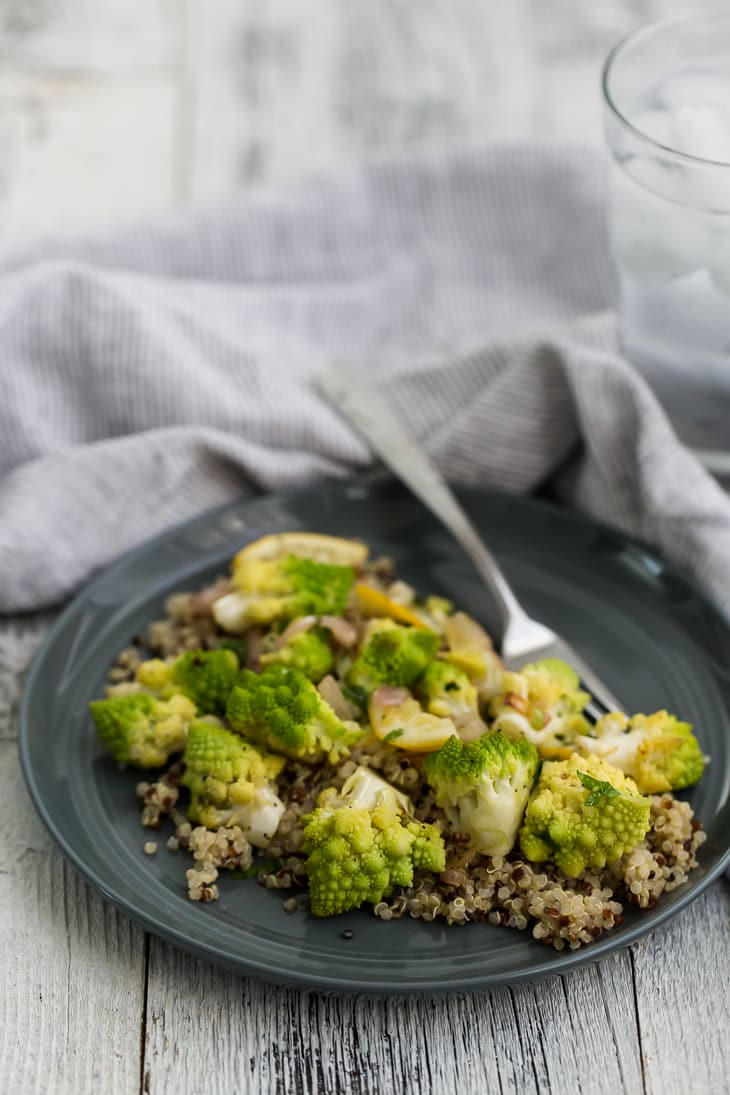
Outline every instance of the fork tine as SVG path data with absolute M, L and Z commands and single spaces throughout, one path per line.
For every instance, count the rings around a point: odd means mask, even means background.
M 604 715 L 607 713 L 607 709 L 605 708 L 593 698 L 592 698 L 584 709 L 583 714 L 590 720 L 595 723 Z
M 574 666 L 587 690 L 591 694 L 593 704 L 602 708 L 601 715 L 611 711 L 623 711 L 622 705 L 592 670 L 577 659 L 578 665 L 574 661 Z

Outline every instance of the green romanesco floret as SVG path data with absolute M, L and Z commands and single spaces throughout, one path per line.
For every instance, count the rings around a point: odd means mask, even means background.
M 299 670 L 279 665 L 269 667 L 259 674 L 245 669 L 240 675 L 239 684 L 232 690 L 227 707 L 227 718 L 232 728 L 255 742 L 260 742 L 276 752 L 307 760 L 320 760 L 323 753 L 333 758 L 346 753 L 363 732 L 357 724 L 343 723 L 313 685 Z
M 592 729 L 590 736 L 580 736 L 575 739 L 574 748 L 583 755 L 599 757 L 633 779 L 643 794 L 655 794 L 689 787 L 701 778 L 705 763 L 703 753 L 689 723 L 680 721 L 664 709 L 650 715 L 638 714 L 629 719 L 624 714 L 616 712 L 603 716 Z
M 524 825 L 520 833 L 520 849 L 527 859 L 534 862 L 552 861 L 569 876 L 576 877 L 588 867 L 602 867 L 632 850 L 644 837 L 650 826 L 650 800 L 640 795 L 635 783 L 616 768 L 594 757 L 581 757 L 574 753 L 564 761 L 545 762 L 537 785 L 527 806 Z
M 481 854 L 505 856 L 513 847 L 539 767 L 539 757 L 535 746 L 524 740 L 511 740 L 500 732 L 490 732 L 466 745 L 456 736 L 450 738 L 442 748 L 425 758 L 422 771 L 430 785 L 435 791 L 437 804 L 442 807 L 453 830 L 468 833 L 472 844 Z
M 333 670 L 335 662 L 333 651 L 325 633 L 316 628 L 296 635 L 279 649 L 261 656 L 260 662 L 263 667 L 279 664 L 299 670 L 313 683 L 317 683 Z
M 440 640 L 436 633 L 424 628 L 401 626 L 387 619 L 377 619 L 370 622 L 361 650 L 345 675 L 347 686 L 369 693 L 381 685 L 412 687 L 422 675 L 438 648 Z
M 204 720 L 191 722 L 184 756 L 185 770 L 181 783 L 190 790 L 189 820 L 211 829 L 235 825 L 240 827 L 251 844 L 260 847 L 267 847 L 277 828 L 285 808 L 270 782 L 280 773 L 285 759 L 258 749 L 227 729 Z
M 570 754 L 574 737 L 589 732 L 589 723 L 581 713 L 591 697 L 580 689 L 579 677 L 571 667 L 559 659 L 550 658 L 523 666 L 519 673 L 505 671 L 502 675 L 501 693 L 492 699 L 489 706 L 493 729 L 501 731 L 513 739 L 523 738 L 535 745 L 543 759 L 565 758 Z
M 339 615 L 344 610 L 356 576 L 352 567 L 318 562 L 292 555 L 282 559 L 270 560 L 248 560 L 234 571 L 233 580 L 237 590 L 216 600 L 212 607 L 214 618 L 225 631 L 239 633 L 256 624 L 268 624 L 278 621 L 287 621 L 299 616 L 314 615 Z
M 439 717 L 452 719 L 462 740 L 472 741 L 477 739 L 487 732 L 487 727 L 481 717 L 479 711 L 478 690 L 464 670 L 444 660 L 434 659 L 427 667 L 418 685 L 418 693 L 428 712 Z
M 139 692 L 91 702 L 90 708 L 100 739 L 116 761 L 144 768 L 158 767 L 166 764 L 170 757 L 184 749 L 190 721 L 197 715 L 194 703 L 183 695 L 174 695 L 167 700 L 159 699 L 147 693 Z
M 199 713 L 220 715 L 224 713 L 228 696 L 239 675 L 239 663 L 237 655 L 231 650 L 226 649 L 186 651 L 170 664 L 158 658 L 142 662 L 136 672 L 136 680 L 144 688 L 166 699 L 177 693 L 185 695 L 195 703 Z
M 405 796 L 366 767 L 358 767 L 339 791 L 329 789 L 320 795 L 317 808 L 306 818 L 302 849 L 308 857 L 306 867 L 309 881 L 310 907 L 313 915 L 319 917 L 335 915 L 357 908 L 367 902 L 376 904 L 391 893 L 394 885 L 409 886 L 413 880 L 414 869 L 439 872 L 445 867 L 445 851 L 443 841 L 435 826 L 413 821 L 411 803 Z

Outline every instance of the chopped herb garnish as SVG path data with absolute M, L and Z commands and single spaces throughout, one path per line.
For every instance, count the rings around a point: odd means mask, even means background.
M 597 779 L 586 773 L 578 772 L 577 774 L 584 787 L 590 791 L 589 795 L 586 801 L 586 806 L 593 806 L 598 804 L 603 797 L 610 798 L 619 797 L 620 792 L 608 782 Z
M 405 731 L 401 728 L 390 731 L 382 740 L 387 743 L 394 741 L 401 737 Z
M 367 704 L 368 695 L 368 691 L 364 688 L 357 686 L 342 684 L 341 688 L 343 696 L 357 707 L 364 710 Z

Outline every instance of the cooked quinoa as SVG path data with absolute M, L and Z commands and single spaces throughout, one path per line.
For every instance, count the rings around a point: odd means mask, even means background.
M 167 850 L 193 858 L 186 874 L 189 899 L 206 903 L 218 899 L 220 871 L 233 871 L 239 877 L 254 877 L 264 888 L 296 892 L 283 900 L 286 911 L 297 911 L 297 890 L 306 893 L 308 883 L 305 820 L 316 810 L 321 793 L 338 794 L 358 770 L 376 773 L 408 798 L 415 821 L 434 828 L 444 836 L 445 861 L 439 873 L 416 870 L 411 886 L 394 885 L 387 897 L 373 904 L 373 914 L 385 921 L 408 916 L 428 922 L 441 918 L 449 925 L 487 923 L 530 932 L 533 938 L 559 950 L 577 948 L 622 923 L 625 904 L 651 909 L 666 889 L 667 893 L 686 882 L 706 835 L 688 803 L 667 792 L 650 794 L 649 828 L 642 840 L 603 867 L 590 866 L 571 878 L 550 861 L 530 862 L 516 844 L 505 854 L 488 854 L 476 847 L 473 836 L 456 828 L 452 816 L 441 806 L 424 770 L 424 754 L 397 746 L 400 730 L 381 739 L 369 732 L 351 745 L 344 755 L 306 759 L 288 759 L 271 783 L 283 807 L 274 832 L 252 847 L 251 833 L 235 823 L 201 824 L 189 816 L 184 760 L 175 756 L 157 777 L 137 784 L 143 826 L 161 834 Z M 228 578 L 198 593 L 179 593 L 168 599 L 165 617 L 150 624 L 147 633 L 121 652 L 109 673 L 109 697 L 137 695 L 140 669 L 150 654 L 170 665 L 185 652 L 216 651 L 226 635 L 210 611 L 216 600 L 232 592 Z M 351 673 L 356 651 L 344 628 L 349 626 L 359 645 L 367 631 L 367 618 L 350 600 L 333 634 L 335 688 Z M 377 560 L 360 568 L 358 580 L 405 611 L 417 610 L 416 595 L 409 585 L 397 580 L 390 560 Z M 262 655 L 275 648 L 265 628 L 251 626 L 247 634 L 246 659 L 248 668 L 257 670 Z M 346 687 L 334 693 L 345 726 L 355 725 L 356 711 Z M 507 717 L 524 714 L 528 700 L 507 692 Z M 440 606 L 428 606 L 430 626 L 441 626 Z M 151 856 L 158 851 L 158 841 L 147 841 L 143 851 Z

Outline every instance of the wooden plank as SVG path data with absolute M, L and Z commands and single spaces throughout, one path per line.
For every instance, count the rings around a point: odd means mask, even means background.
M 118 72 L 158 68 L 169 63 L 174 53 L 174 9 L 179 6 L 179 0 L 89 0 L 5 0 L 0 17 L 0 35 L 4 49 L 4 60 L 14 65 L 69 72 Z
M 296 0 L 271 0 L 265 5 L 241 4 L 236 0 L 219 0 L 213 20 L 204 0 L 191 0 L 190 38 L 196 48 L 189 50 L 195 107 L 192 147 L 194 197 L 209 198 L 251 182 L 287 179 L 375 149 L 525 134 L 529 121 L 528 52 L 524 44 L 523 0 L 507 5 L 486 5 L 480 0 L 459 0 L 447 5 L 435 0 L 394 4 L 388 0 L 355 5 L 329 0 L 304 6 Z
M 137 75 L 106 81 L 68 76 L 53 76 L 5 71 L 0 80 L 0 228 L 14 234 L 64 230 L 100 222 L 110 223 L 170 206 L 174 196 L 173 155 L 175 84 L 173 75 Z
M 15 1095 L 73 1095 L 108 1092 L 123 1095 L 140 1091 L 140 1032 L 144 985 L 145 949 L 143 933 L 88 888 L 53 847 L 25 792 L 13 742 L 0 742 L 0 832 L 4 833 L 0 854 L 0 942 L 0 1088 Z
M 376 1000 L 322 996 L 258 985 L 194 960 L 158 941 L 151 941 L 144 1073 L 149 1090 L 156 1095 L 177 1095 L 193 1075 L 208 1077 L 207 1095 L 232 1091 L 358 1092 L 393 1091 L 416 1094 L 424 1092 L 500 1093 L 631 1092 L 641 1091 L 641 1065 L 635 1024 L 630 962 L 626 954 L 613 956 L 599 966 L 586 968 L 567 978 L 475 995 L 435 1000 Z
M 689 1092 L 721 1094 L 730 1090 L 730 901 L 730 882 L 724 877 L 696 902 L 665 927 L 635 947 L 636 991 L 647 1094 L 652 1095 L 685 1095 Z

